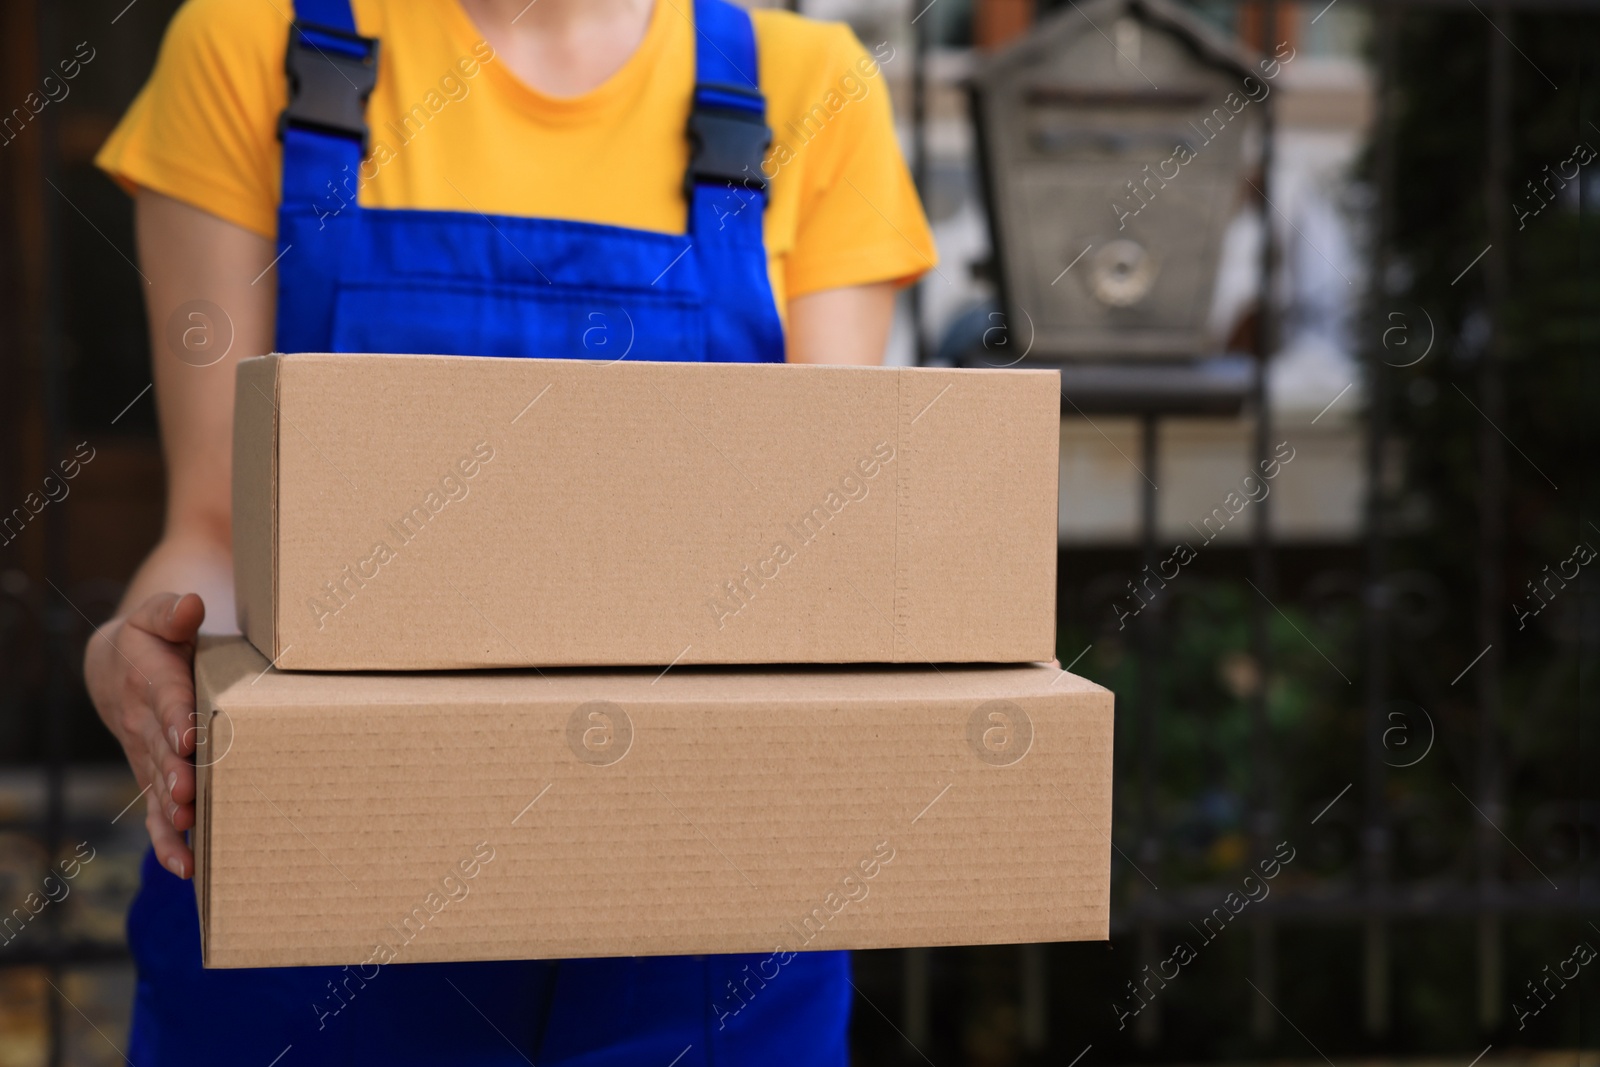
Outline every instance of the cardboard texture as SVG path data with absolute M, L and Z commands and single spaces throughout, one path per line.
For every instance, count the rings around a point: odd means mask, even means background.
M 300 354 L 241 362 L 235 414 L 234 541 L 239 625 L 279 668 L 315 670 L 399 670 L 578 665 L 1026 662 L 1053 656 L 1059 433 L 1058 380 L 1053 372 L 488 359 L 463 357 Z
M 242 639 L 206 639 L 197 660 L 197 700 L 203 723 L 195 843 L 205 965 L 231 967 L 783 951 L 1104 939 L 1108 932 L 1113 695 L 1096 685 L 1046 666 L 792 668 L 370 674 L 321 674 L 277 671 Z

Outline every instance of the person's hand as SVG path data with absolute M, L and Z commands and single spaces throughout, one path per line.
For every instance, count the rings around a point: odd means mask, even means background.
M 84 666 L 87 688 L 101 718 L 120 743 L 146 799 L 146 825 L 159 862 L 175 874 L 186 879 L 193 874 L 194 860 L 183 834 L 194 825 L 195 775 L 189 759 L 196 738 L 193 663 L 196 637 L 206 612 L 200 596 L 165 593 L 151 596 L 121 620 L 117 618 L 98 630 L 86 648 Z

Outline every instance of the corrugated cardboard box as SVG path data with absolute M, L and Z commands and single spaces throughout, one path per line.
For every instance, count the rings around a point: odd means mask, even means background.
M 1112 694 L 1050 666 L 793 668 L 441 673 L 323 674 L 275 671 L 245 641 L 205 642 L 196 667 L 202 721 L 195 853 L 206 965 L 226 967 L 778 951 L 1104 939 L 1107 935 L 1112 774 Z
M 240 627 L 280 668 L 316 670 L 402 670 L 528 666 L 735 663 L 1026 662 L 1053 656 L 1059 430 L 1058 377 L 1048 372 L 480 359 L 465 357 L 306 354 L 246 360 L 239 368 L 234 441 L 234 555 Z

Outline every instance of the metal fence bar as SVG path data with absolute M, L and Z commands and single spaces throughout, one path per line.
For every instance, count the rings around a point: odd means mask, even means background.
M 67 815 L 65 777 L 69 757 L 67 719 L 74 705 L 72 681 L 78 667 L 72 648 L 78 629 L 73 607 L 55 596 L 41 614 L 45 628 L 45 688 L 46 813 L 44 833 L 47 862 L 53 862 L 61 851 Z M 62 353 L 63 315 L 60 203 L 46 198 L 42 280 L 44 329 L 40 338 L 40 377 L 44 390 L 44 452 L 47 457 L 59 457 L 65 436 L 65 387 Z M 62 973 L 65 960 L 60 908 L 50 909 L 44 929 L 46 972 L 52 987 L 48 997 L 49 1067 L 62 1067 L 65 1054 L 65 1011 Z M 59 590 L 70 586 L 66 563 L 66 532 L 61 508 L 44 510 L 44 575 Z M 41 115 L 40 179 L 57 184 L 60 176 L 60 109 L 46 109 Z M 38 8 L 38 39 L 41 56 L 58 54 L 60 5 L 41 2 Z
M 1488 651 L 1477 672 L 1479 711 L 1477 788 L 1486 818 L 1477 828 L 1478 875 L 1481 892 L 1490 897 L 1497 887 L 1500 850 L 1497 832 L 1488 822 L 1502 823 L 1504 810 L 1498 760 L 1498 722 L 1502 702 L 1503 646 L 1501 604 L 1506 533 L 1507 479 L 1505 451 L 1497 427 L 1505 423 L 1505 397 L 1500 365 L 1505 343 L 1504 309 L 1509 289 L 1508 264 L 1509 249 L 1508 178 L 1511 150 L 1511 95 L 1513 91 L 1510 42 L 1498 24 L 1509 19 L 1509 6 L 1502 0 L 1493 7 L 1493 25 L 1486 28 L 1489 72 L 1487 95 L 1488 154 L 1485 187 L 1489 245 L 1484 274 L 1490 326 L 1489 338 L 1479 365 L 1479 399 L 1485 418 L 1479 427 L 1479 577 L 1477 630 Z M 1478 920 L 1479 1022 L 1486 1032 L 1499 1024 L 1502 980 L 1502 929 L 1497 915 L 1483 914 Z
M 1257 666 L 1257 683 L 1250 699 L 1251 777 L 1247 836 L 1256 855 L 1268 854 L 1276 826 L 1282 825 L 1273 778 L 1269 710 L 1270 678 L 1273 666 L 1268 598 L 1277 597 L 1272 537 L 1270 493 L 1254 504 L 1250 564 L 1260 596 L 1249 598 L 1252 652 Z M 1260 165 L 1262 238 L 1259 253 L 1260 286 L 1257 298 L 1257 325 L 1255 341 L 1253 472 L 1259 479 L 1270 460 L 1272 428 L 1267 366 L 1277 344 L 1279 330 L 1274 299 L 1274 281 L 1280 257 L 1271 204 L 1273 167 L 1276 161 L 1277 129 L 1275 96 L 1263 100 L 1264 113 Z M 1270 1039 L 1276 1026 L 1276 1015 L 1266 998 L 1276 999 L 1273 980 L 1276 974 L 1274 932 L 1270 922 L 1254 917 L 1252 967 L 1255 982 L 1264 994 L 1252 1004 L 1252 1034 L 1262 1043 Z M 1272 53 L 1278 33 L 1277 2 L 1268 0 L 1262 4 L 1262 52 Z
M 1388 889 L 1390 836 L 1385 804 L 1386 770 L 1383 743 L 1390 678 L 1388 647 L 1389 582 L 1387 546 L 1384 525 L 1386 510 L 1384 475 L 1387 453 L 1391 384 L 1383 356 L 1386 281 L 1390 270 L 1396 188 L 1395 99 L 1401 13 L 1391 5 L 1378 12 L 1377 109 L 1373 126 L 1376 212 L 1369 284 L 1366 337 L 1369 404 L 1367 428 L 1366 574 L 1364 600 L 1366 694 L 1362 854 L 1364 887 L 1369 900 L 1382 900 Z M 1368 1035 L 1382 1035 L 1389 1027 L 1389 937 L 1384 917 L 1375 911 L 1364 923 L 1363 1018 Z
M 928 177 L 927 100 L 928 95 L 927 72 L 928 53 L 933 44 L 930 20 L 924 22 L 920 16 L 913 17 L 910 28 L 912 36 L 911 105 L 910 129 L 911 135 L 910 165 L 914 184 L 923 204 L 928 202 Z M 925 278 L 920 278 L 909 286 L 906 296 L 913 341 L 913 362 L 918 366 L 925 365 L 932 350 L 923 321 Z
M 1151 878 L 1160 878 L 1160 820 L 1156 800 L 1156 781 L 1159 771 L 1157 724 L 1161 691 L 1160 620 L 1168 601 L 1157 597 L 1139 613 L 1135 647 L 1139 673 L 1136 690 L 1138 730 L 1139 862 Z M 1159 415 L 1147 410 L 1140 418 L 1141 440 L 1140 463 L 1143 476 L 1140 511 L 1141 573 L 1159 574 L 1159 507 L 1157 494 L 1160 474 Z M 1138 925 L 1138 962 L 1141 968 L 1156 968 L 1161 957 L 1158 942 L 1159 926 L 1152 917 Z M 1155 1046 L 1160 1037 L 1161 1003 L 1156 999 L 1140 1011 L 1135 1022 L 1135 1038 L 1142 1047 Z M 1142 898 L 1145 886 L 1139 885 L 1135 890 Z

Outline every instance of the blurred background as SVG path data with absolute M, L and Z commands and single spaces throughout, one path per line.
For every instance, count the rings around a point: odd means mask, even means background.
M 1058 655 L 1065 666 L 1117 691 L 1119 712 L 1110 943 L 858 953 L 856 1061 L 975 1065 L 1235 1062 L 1600 1063 L 1600 730 L 1600 513 L 1596 498 L 1600 370 L 1600 4 L 1591 0 L 932 0 L 802 0 L 804 14 L 850 22 L 867 46 L 891 45 L 884 77 L 941 251 L 941 267 L 903 297 L 891 361 L 1062 370 Z M 129 202 L 90 161 L 149 72 L 174 0 L 13 0 L 0 6 L 0 840 L 0 1065 L 122 1063 L 133 980 L 122 928 L 145 838 L 133 779 L 85 697 L 77 669 L 83 644 L 159 531 L 163 490 Z M 17 907 L 67 860 L 80 864 L 69 893 L 34 915 Z M 44 81 L 68 59 L 77 75 Z

